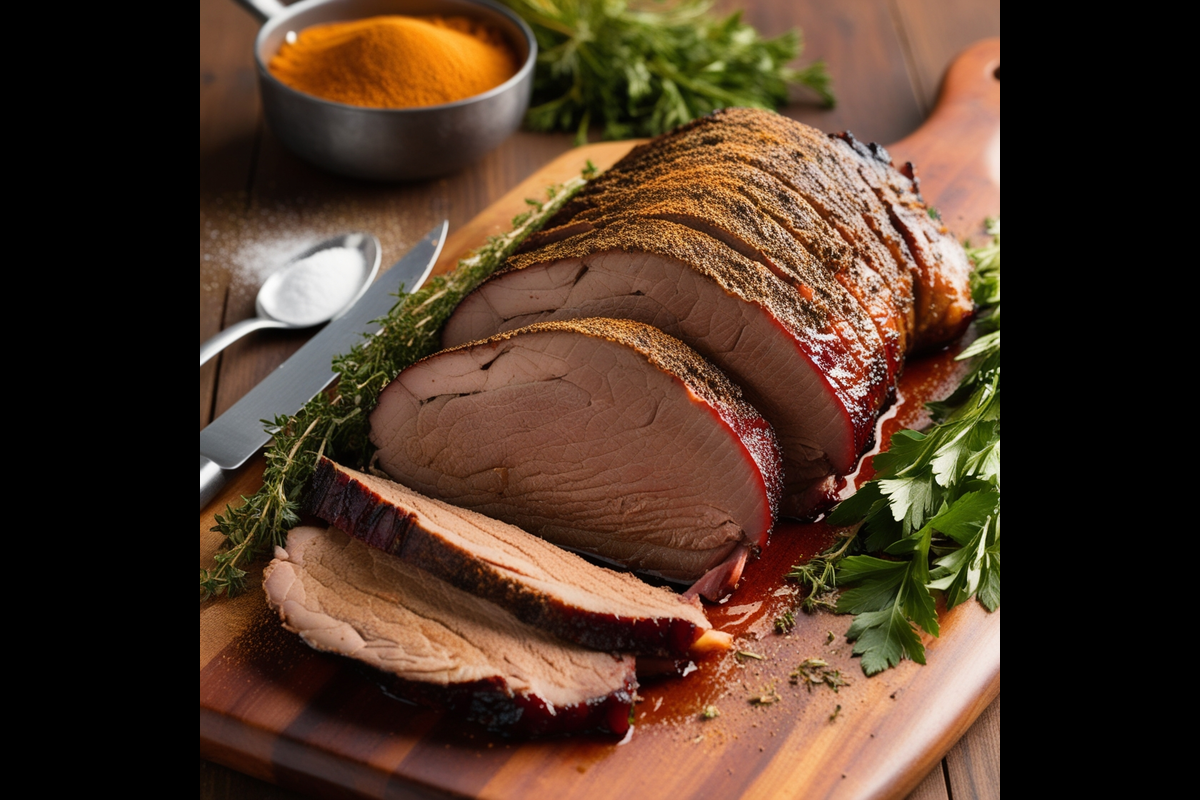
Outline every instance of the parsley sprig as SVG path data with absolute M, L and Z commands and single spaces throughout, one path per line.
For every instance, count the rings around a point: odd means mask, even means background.
M 712 0 L 678 0 L 670 3 L 630 2 L 626 0 L 503 0 L 532 26 L 539 45 L 533 102 L 526 121 L 532 129 L 576 131 L 579 143 L 585 142 L 590 124 L 601 125 L 605 139 L 653 136 L 722 107 L 743 106 L 774 109 L 786 102 L 790 84 L 809 86 L 829 107 L 834 104 L 830 78 L 822 61 L 798 70 L 788 66 L 804 49 L 798 29 L 766 40 L 737 13 L 721 18 L 711 14 Z
M 293 416 L 278 416 L 268 427 L 274 437 L 267 450 L 262 488 L 236 508 L 227 505 L 225 513 L 216 517 L 216 528 L 227 537 L 211 568 L 200 568 L 200 599 L 227 593 L 234 596 L 245 589 L 248 564 L 283 542 L 287 531 L 300 522 L 300 496 L 321 454 L 361 468 L 373 452 L 368 439 L 368 415 L 385 385 L 403 368 L 438 349 L 440 328 L 461 299 L 494 271 L 531 233 L 537 230 L 597 172 L 590 163 L 581 176 L 549 189 L 545 202 L 527 201 L 531 207 L 513 220 L 511 231 L 489 238 L 486 244 L 459 262 L 454 272 L 433 278 L 417 292 L 402 295 L 381 322 L 381 330 L 354 347 L 350 353 L 334 359 L 333 368 L 338 378 L 334 393 L 320 393 Z
M 1000 605 L 1000 221 L 988 221 L 991 244 L 967 250 L 977 267 L 971 277 L 974 301 L 982 308 L 977 324 L 985 332 L 957 357 L 972 360 L 971 369 L 951 397 L 928 405 L 937 424 L 925 433 L 903 429 L 892 436 L 889 449 L 873 458 L 877 475 L 831 513 L 830 522 L 837 525 L 860 525 L 859 542 L 867 554 L 845 556 L 837 566 L 836 584 L 842 588 L 836 611 L 856 615 L 847 634 L 867 676 L 897 665 L 903 657 L 925 664 L 925 653 L 917 628 L 937 637 L 939 630 L 933 591 L 941 591 L 950 609 L 975 596 L 990 612 Z

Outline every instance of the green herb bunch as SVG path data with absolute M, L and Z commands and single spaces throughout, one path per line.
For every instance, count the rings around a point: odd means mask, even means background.
M 764 39 L 736 13 L 722 19 L 710 14 L 712 0 L 631 3 L 626 0 L 503 0 L 530 24 L 536 35 L 539 51 L 534 81 L 534 107 L 528 112 L 527 123 L 533 130 L 576 130 L 578 143 L 585 143 L 590 124 L 602 125 L 604 139 L 657 135 L 721 107 L 742 106 L 775 109 L 787 101 L 789 83 L 810 86 L 829 107 L 835 104 L 829 76 L 822 61 L 798 70 L 786 66 L 802 53 L 801 34 L 795 29 L 773 39 Z
M 549 190 L 546 202 L 529 201 L 531 209 L 514 219 L 512 231 L 490 238 L 485 245 L 460 262 L 452 273 L 432 278 L 426 286 L 412 294 L 404 294 L 381 321 L 381 329 L 332 363 L 338 379 L 333 393 L 320 393 L 293 416 L 278 416 L 268 427 L 274 437 L 266 452 L 263 487 L 236 508 L 228 506 L 215 527 L 227 538 L 212 567 L 200 570 L 201 599 L 227 592 L 232 595 L 244 590 L 248 564 L 283 542 L 287 531 L 300 522 L 300 498 L 321 454 L 355 467 L 365 466 L 371 455 L 367 418 L 380 392 L 400 370 L 437 350 L 439 329 L 462 298 L 498 268 L 523 240 L 537 230 L 595 174 L 590 164 L 582 176 Z
M 939 632 L 933 591 L 942 591 L 949 609 L 975 596 L 990 612 L 1000 606 L 1000 221 L 988 220 L 992 243 L 967 251 L 977 266 L 971 277 L 973 298 L 982 309 L 976 324 L 983 333 L 957 357 L 973 363 L 957 390 L 948 399 L 928 405 L 937 423 L 926 433 L 903 429 L 892 436 L 888 450 L 874 457 L 876 476 L 830 513 L 830 523 L 857 527 L 857 545 L 866 552 L 884 554 L 887 558 L 864 554 L 822 559 L 821 572 L 825 578 L 831 562 L 838 561 L 834 581 L 822 580 L 822 586 L 851 586 L 838 596 L 836 612 L 856 615 L 847 634 L 867 676 L 896 665 L 905 657 L 924 664 L 924 650 L 916 626 L 935 637 Z

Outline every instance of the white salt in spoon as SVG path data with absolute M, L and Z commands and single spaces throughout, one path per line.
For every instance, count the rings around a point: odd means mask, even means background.
M 322 324 L 339 316 L 353 305 L 372 283 L 380 267 L 381 247 L 376 237 L 369 234 L 353 233 L 326 240 L 293 257 L 280 269 L 270 275 L 260 289 L 256 299 L 256 317 L 238 322 L 207 340 L 200 347 L 201 366 L 230 344 L 252 331 L 266 328 L 299 329 Z

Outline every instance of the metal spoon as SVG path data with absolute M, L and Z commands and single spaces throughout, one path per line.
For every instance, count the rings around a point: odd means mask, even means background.
M 280 269 L 270 275 L 260 289 L 256 299 L 256 317 L 241 321 L 219 332 L 200 346 L 200 362 L 201 366 L 230 344 L 253 331 L 266 328 L 287 329 L 299 329 L 322 324 L 336 318 L 353 305 L 372 283 L 380 267 L 381 255 L 380 243 L 373 234 L 353 233 L 326 240 L 293 257 Z M 316 262 L 308 260 L 320 252 L 340 248 L 356 249 L 361 256 L 361 282 L 348 301 L 338 303 L 338 297 L 331 298 L 336 307 L 329 307 L 331 297 L 316 296 L 317 307 L 297 308 L 293 300 L 298 296 L 297 286 L 315 266 Z

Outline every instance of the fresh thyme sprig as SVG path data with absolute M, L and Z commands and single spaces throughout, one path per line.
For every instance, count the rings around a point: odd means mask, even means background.
M 821 61 L 798 70 L 786 66 L 800 55 L 803 45 L 797 29 L 771 39 L 764 39 L 736 13 L 722 19 L 711 14 L 712 0 L 679 0 L 669 3 L 629 2 L 625 0 L 503 0 L 533 27 L 539 48 L 532 106 L 526 120 L 532 129 L 576 131 L 579 143 L 585 142 L 590 124 L 601 124 L 606 139 L 653 136 L 721 107 L 744 106 L 775 109 L 787 101 L 790 83 L 811 87 L 828 107 L 834 104 L 830 78 Z
M 381 329 L 332 362 L 338 378 L 334 391 L 318 395 L 293 416 L 278 416 L 269 426 L 274 438 L 267 450 L 262 487 L 238 507 L 227 506 L 225 514 L 216 516 L 216 528 L 227 537 L 211 568 L 199 570 L 201 600 L 222 593 L 237 594 L 244 590 L 248 564 L 283 542 L 287 530 L 299 523 L 300 497 L 320 455 L 326 455 L 355 466 L 363 466 L 371 456 L 367 417 L 383 387 L 403 368 L 438 349 L 438 330 L 462 298 L 492 273 L 529 235 L 537 230 L 596 173 L 590 162 L 581 176 L 549 189 L 545 201 L 527 201 L 531 207 L 513 220 L 510 232 L 489 238 L 483 246 L 459 262 L 453 273 L 432 278 L 426 286 L 412 294 L 404 294 L 381 321 Z
M 820 554 L 804 563 L 793 565 L 786 577 L 802 586 L 804 590 L 804 597 L 800 603 L 800 608 L 805 612 L 811 614 L 822 608 L 834 611 L 836 604 L 833 595 L 837 587 L 836 566 L 853 542 L 857 533 L 857 528 L 851 530 Z
M 828 572 L 836 564 L 832 585 L 853 587 L 841 591 L 835 610 L 856 615 L 847 633 L 868 676 L 895 665 L 905 657 L 924 664 L 924 649 L 915 626 L 936 637 L 939 631 L 932 590 L 942 590 L 950 609 L 974 596 L 990 611 L 1000 604 L 1000 255 L 999 220 L 987 221 L 992 243 L 967 252 L 977 266 L 971 277 L 973 297 L 981 309 L 977 324 L 985 332 L 957 357 L 974 363 L 956 391 L 946 400 L 928 404 L 937 425 L 925 433 L 905 429 L 893 435 L 888 450 L 874 457 L 875 477 L 833 511 L 828 520 L 835 525 L 860 525 L 865 538 L 859 545 L 868 552 L 889 556 L 855 555 L 821 558 L 793 568 L 793 574 L 815 588 L 829 585 Z

